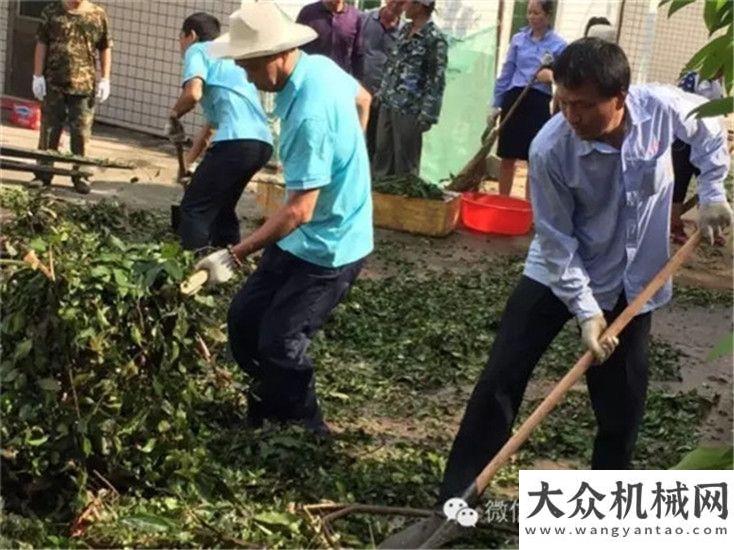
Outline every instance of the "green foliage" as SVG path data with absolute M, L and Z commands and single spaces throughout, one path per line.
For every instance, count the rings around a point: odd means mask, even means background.
M 298 428 L 253 430 L 243 428 L 245 378 L 224 357 L 224 322 L 232 286 L 182 301 L 176 287 L 194 260 L 171 241 L 166 216 L 129 211 L 113 204 L 74 206 L 3 190 L 0 199 L 16 218 L 3 226 L 3 258 L 16 259 L 29 243 L 45 262 L 53 248 L 57 282 L 15 264 L 2 264 L 2 409 L 2 547 L 314 547 L 322 544 L 295 505 L 325 500 L 422 507 L 433 506 L 449 446 L 469 392 L 487 357 L 505 303 L 522 270 L 522 258 L 497 256 L 466 262 L 448 256 L 440 270 L 426 260 L 430 239 L 380 242 L 365 271 L 388 274 L 380 278 L 362 278 L 311 346 L 326 418 L 342 432 L 331 442 L 318 442 Z M 691 448 L 697 424 L 708 404 L 694 393 L 673 395 L 651 392 L 646 420 L 638 443 L 637 467 L 667 467 Z M 594 428 L 593 414 L 585 394 L 573 391 L 533 436 L 514 463 L 501 471 L 497 483 L 515 484 L 518 468 L 545 458 L 563 459 L 587 467 Z M 568 322 L 533 377 L 556 381 L 580 354 L 577 326 Z M 378 543 L 395 527 L 395 520 L 360 516 L 337 523 L 342 546 L 363 547 Z M 679 366 L 679 353 L 665 342 L 651 342 L 653 379 L 675 379 Z M 107 486 L 98 473 L 121 493 L 109 491 L 79 537 L 70 538 L 69 523 Z M 491 529 L 479 529 L 461 543 L 461 547 L 506 547 L 517 543 Z M 195 335 L 202 337 L 216 358 L 208 365 L 195 350 Z
M 410 174 L 398 176 L 390 176 L 379 179 L 373 181 L 373 190 L 382 193 L 394 195 L 399 195 L 411 198 L 419 198 L 437 200 L 443 199 L 444 194 L 441 188 L 424 180 L 418 176 Z
M 240 398 L 236 392 L 216 386 L 213 376 L 204 376 L 207 366 L 195 348 L 197 335 L 214 345 L 223 341 L 213 298 L 198 297 L 185 302 L 177 288 L 192 263 L 192 256 L 182 252 L 176 243 L 150 244 L 127 244 L 110 231 L 111 224 L 100 225 L 95 232 L 62 216 L 65 207 L 36 198 L 15 205 L 16 218 L 3 229 L 14 253 L 26 245 L 43 257 L 54 250 L 56 281 L 49 280 L 40 272 L 16 265 L 3 266 L 0 287 L 3 296 L 1 332 L 5 353 L 0 367 L 3 389 L 0 404 L 2 415 L 2 480 L 5 503 L 12 510 L 26 509 L 64 519 L 84 504 L 88 476 L 96 470 L 123 488 L 132 484 L 142 489 L 171 485 L 196 473 L 204 463 L 194 450 L 203 408 L 212 401 L 224 406 Z M 109 205 L 95 210 L 94 217 L 109 212 Z
M 702 0 L 704 4 L 704 21 L 710 36 L 723 29 L 724 33 L 712 39 L 695 53 L 684 67 L 682 72 L 691 71 L 697 71 L 702 79 L 712 79 L 722 75 L 725 91 L 730 95 L 734 81 L 734 4 L 729 0 Z M 700 117 L 718 116 L 734 112 L 734 104 L 729 96 L 718 100 L 709 101 L 690 113 Z M 668 17 L 695 0 L 662 0 L 658 6 L 670 5 Z
M 671 469 L 676 470 L 730 470 L 734 469 L 734 455 L 732 445 L 727 446 L 715 447 L 698 447 L 683 457 L 683 459 Z
M 721 339 L 711 351 L 707 357 L 707 360 L 711 361 L 723 357 L 729 357 L 731 358 L 734 353 L 734 333 L 730 332 L 722 337 Z

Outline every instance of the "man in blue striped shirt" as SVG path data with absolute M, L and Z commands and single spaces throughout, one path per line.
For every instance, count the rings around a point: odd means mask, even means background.
M 524 274 L 507 304 L 490 356 L 470 399 L 447 464 L 439 502 L 463 494 L 483 467 L 508 439 L 529 378 L 538 360 L 567 321 L 574 316 L 580 324 L 582 343 L 594 354 L 597 364 L 587 372 L 587 385 L 598 426 L 591 463 L 594 469 L 628 469 L 645 405 L 648 375 L 648 347 L 652 311 L 671 300 L 670 280 L 644 307 L 617 339 L 600 337 L 607 326 L 662 268 L 669 256 L 668 234 L 673 184 L 670 146 L 676 137 L 691 145 L 691 160 L 698 168 L 699 226 L 708 241 L 730 224 L 732 214 L 722 186 L 729 169 L 725 135 L 719 120 L 688 117 L 690 111 L 705 100 L 670 86 L 630 86 L 630 67 L 621 48 L 598 38 L 584 38 L 569 45 L 556 61 L 554 71 L 562 113 L 553 116 L 531 144 L 529 166 L 536 233 L 528 255 Z

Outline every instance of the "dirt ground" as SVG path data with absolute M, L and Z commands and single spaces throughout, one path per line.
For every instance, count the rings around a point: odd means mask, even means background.
M 702 443 L 732 442 L 732 357 L 726 357 L 713 362 L 705 359 L 709 352 L 733 326 L 731 308 L 719 306 L 683 306 L 674 300 L 673 304 L 655 313 L 652 334 L 684 353 L 682 381 L 664 383 L 672 391 L 683 391 L 695 388 L 704 395 L 711 397 L 718 395 L 718 402 L 702 426 Z M 56 177 L 52 191 L 54 195 L 76 201 L 93 201 L 115 199 L 136 208 L 167 210 L 181 198 L 181 187 L 174 182 L 177 166 L 173 147 L 164 139 L 106 126 L 97 126 L 87 156 L 132 161 L 138 167 L 131 171 L 108 169 L 97 173 L 90 195 L 83 197 L 73 192 L 69 177 Z M 419 256 L 426 269 L 466 269 L 479 257 L 501 254 L 523 254 L 529 245 L 530 236 L 511 238 L 482 235 L 461 229 L 444 239 L 430 239 L 384 230 L 377 230 L 378 246 L 411 245 L 405 253 Z M 702 247 L 676 278 L 676 284 L 715 289 L 732 289 L 732 241 L 730 235 L 726 247 L 717 249 Z M 254 225 L 262 216 L 255 202 L 256 184 L 250 184 L 238 205 L 238 213 L 246 222 L 244 227 Z M 28 148 L 36 147 L 37 132 L 4 126 L 1 133 L 0 142 Z M 404 418 L 399 426 L 391 419 L 372 419 L 368 428 L 388 432 L 420 435 L 420 427 L 407 425 Z M 5 171 L 0 178 L 4 185 L 21 185 L 32 178 L 30 174 Z M 544 395 L 552 382 L 540 380 L 531 385 L 528 396 L 537 397 Z M 471 388 L 466 388 L 465 395 L 437 396 L 438 399 L 465 399 Z M 374 268 L 367 268 L 363 276 L 382 276 Z M 273 175 L 259 174 L 254 180 L 272 180 Z M 519 187 L 513 193 L 521 197 L 525 191 Z M 695 213 L 688 213 L 687 219 L 695 219 Z

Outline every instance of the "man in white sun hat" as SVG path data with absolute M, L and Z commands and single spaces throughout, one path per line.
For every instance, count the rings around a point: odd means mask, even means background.
M 258 428 L 265 420 L 299 424 L 318 435 L 329 434 L 316 397 L 313 366 L 307 354 L 310 340 L 350 289 L 373 245 L 372 212 L 369 166 L 364 136 L 371 97 L 356 81 L 327 57 L 303 53 L 298 47 L 316 38 L 316 33 L 307 26 L 296 24 L 273 2 L 246 3 L 230 16 L 230 32 L 209 44 L 212 56 L 235 59 L 258 89 L 276 93 L 276 113 L 281 119 L 280 153 L 284 169 L 287 196 L 284 204 L 259 228 L 235 245 L 205 257 L 196 267 L 207 270 L 210 284 L 228 281 L 246 256 L 265 249 L 257 269 L 235 296 L 229 310 L 228 323 L 229 341 L 235 360 L 253 379 L 248 395 L 248 426 Z

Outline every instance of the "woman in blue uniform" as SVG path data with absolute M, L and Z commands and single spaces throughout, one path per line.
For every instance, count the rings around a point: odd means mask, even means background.
M 502 160 L 501 164 L 499 184 L 501 194 L 509 195 L 512 188 L 516 159 L 527 160 L 530 143 L 540 129 L 550 119 L 551 86 L 553 75 L 551 69 L 543 69 L 538 73 L 543 57 L 547 54 L 557 57 L 566 46 L 566 41 L 550 28 L 554 5 L 551 0 L 530 0 L 527 10 L 528 24 L 512 37 L 508 52 L 500 75 L 495 84 L 494 95 L 489 117 L 492 118 L 501 112 L 502 120 L 527 85 L 532 81 L 538 72 L 537 79 L 530 90 L 501 131 L 499 137 L 497 153 Z M 529 188 L 525 193 L 529 197 Z

